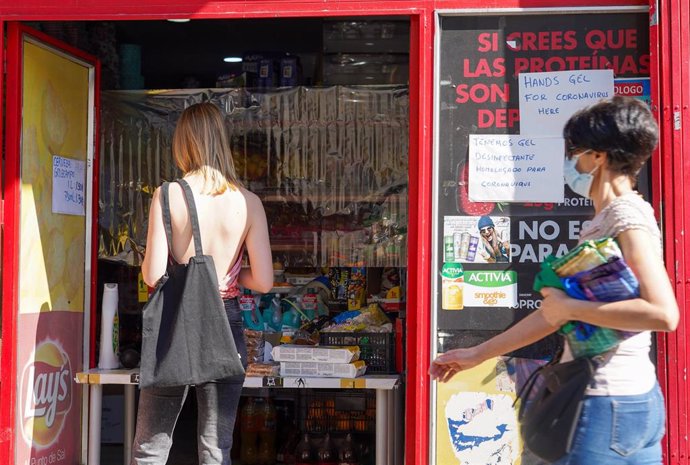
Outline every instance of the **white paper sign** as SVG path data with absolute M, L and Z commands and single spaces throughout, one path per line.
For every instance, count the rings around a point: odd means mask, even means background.
M 56 213 L 85 216 L 85 161 L 67 158 L 53 155 L 53 178 L 52 201 L 52 212 Z
M 562 137 L 527 137 L 520 135 L 469 135 L 469 164 L 468 168 L 469 188 L 469 200 L 474 201 L 533 202 L 564 202 L 563 164 L 564 158 L 564 146 Z
M 563 126 L 571 115 L 578 110 L 595 103 L 604 98 L 611 98 L 614 94 L 613 70 L 577 70 L 573 71 L 545 72 L 541 73 L 522 73 L 518 74 L 519 90 L 520 128 L 522 134 L 547 135 L 562 136 Z

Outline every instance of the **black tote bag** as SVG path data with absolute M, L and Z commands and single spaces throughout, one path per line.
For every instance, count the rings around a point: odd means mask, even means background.
M 192 192 L 185 180 L 176 180 L 183 188 L 192 225 L 195 254 L 186 265 L 175 263 L 171 256 L 172 232 L 168 191 L 170 183 L 164 183 L 161 190 L 163 217 L 169 252 L 169 258 L 166 274 L 161 278 L 143 312 L 142 350 L 140 376 L 140 388 L 192 385 L 244 374 L 244 369 L 239 356 L 218 288 L 218 282 L 212 256 L 203 255 L 197 214 Z
M 583 404 L 586 389 L 593 376 L 596 365 L 592 359 L 585 357 L 562 363 L 557 363 L 561 356 L 557 356 L 548 364 L 537 369 L 530 377 L 517 397 L 521 400 L 518 416 L 521 436 L 526 447 L 537 456 L 549 462 L 554 462 L 570 452 Z

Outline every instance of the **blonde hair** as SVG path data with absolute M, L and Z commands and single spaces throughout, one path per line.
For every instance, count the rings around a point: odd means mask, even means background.
M 229 187 L 233 189 L 241 186 L 235 170 L 227 132 L 221 111 L 213 103 L 205 102 L 192 105 L 183 111 L 178 121 L 173 135 L 172 146 L 173 157 L 176 164 L 184 174 L 193 173 L 200 173 L 204 179 L 204 193 L 221 194 Z

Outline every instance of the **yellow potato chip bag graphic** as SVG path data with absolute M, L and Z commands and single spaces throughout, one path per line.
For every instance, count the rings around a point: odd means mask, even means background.
M 51 155 L 58 154 L 63 147 L 68 130 L 69 123 L 65 109 L 60 97 L 53 87 L 52 83 L 48 80 L 42 96 L 42 109 L 41 118 L 43 138 Z

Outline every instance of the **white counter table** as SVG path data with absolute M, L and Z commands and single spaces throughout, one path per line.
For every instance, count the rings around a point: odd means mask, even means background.
M 244 388 L 290 388 L 347 389 L 376 389 L 376 465 L 401 465 L 403 461 L 402 433 L 403 422 L 399 375 L 367 375 L 358 378 L 348 379 L 339 378 L 257 377 L 246 377 Z M 76 382 L 89 385 L 90 397 L 88 447 L 88 465 L 100 465 L 102 394 L 102 386 L 106 384 L 123 385 L 124 389 L 124 464 L 128 465 L 130 457 L 135 425 L 135 390 L 139 380 L 138 369 L 123 369 L 107 370 L 94 369 L 76 374 Z

